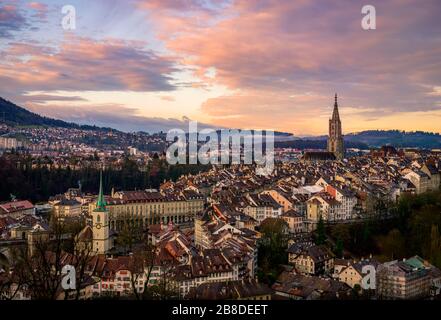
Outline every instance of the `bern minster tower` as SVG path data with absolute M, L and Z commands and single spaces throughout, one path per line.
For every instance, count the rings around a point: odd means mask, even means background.
M 338 160 L 342 160 L 344 157 L 344 148 L 341 123 L 339 115 L 338 106 L 337 95 L 336 93 L 334 107 L 332 117 L 329 121 L 329 134 L 327 148 L 328 151 L 333 153 Z

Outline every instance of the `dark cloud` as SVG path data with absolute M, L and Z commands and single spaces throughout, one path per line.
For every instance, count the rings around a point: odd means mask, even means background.
M 14 33 L 20 31 L 28 26 L 25 18 L 14 5 L 4 5 L 0 7 L 0 38 L 12 38 Z
M 94 125 L 104 127 L 110 127 L 127 132 L 143 131 L 152 133 L 161 131 L 166 132 L 172 129 L 182 129 L 187 131 L 190 119 L 184 116 L 182 119 L 169 118 L 149 117 L 140 116 L 136 115 L 138 109 L 123 106 L 118 104 L 112 104 L 76 106 L 43 105 L 28 103 L 26 106 L 29 110 L 42 115 L 80 124 Z M 198 129 L 211 128 L 217 128 L 214 126 L 203 123 L 198 123 Z
M 78 96 L 61 96 L 45 94 L 42 94 L 38 95 L 29 95 L 23 96 L 16 102 L 25 101 L 31 101 L 34 103 L 44 103 L 50 101 L 86 101 L 88 100 Z

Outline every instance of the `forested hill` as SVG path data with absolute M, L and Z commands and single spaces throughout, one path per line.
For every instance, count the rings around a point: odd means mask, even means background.
M 344 136 L 345 146 L 349 148 L 353 147 L 357 148 L 370 147 L 380 147 L 386 145 L 391 145 L 398 148 L 421 148 L 432 149 L 441 148 L 441 135 L 437 133 L 418 131 L 383 130 L 368 130 L 359 132 L 346 134 Z M 322 146 L 326 145 L 327 135 L 317 136 L 300 138 L 292 143 L 295 145 L 301 145 L 308 142 L 308 145 L 315 145 Z M 315 141 L 315 143 L 311 143 L 311 141 Z
M 373 147 L 378 147 L 384 145 L 392 145 L 396 147 L 405 147 L 428 148 L 430 149 L 435 148 L 441 148 L 441 136 L 439 133 L 435 133 L 419 131 L 406 131 L 408 132 L 397 130 L 371 130 L 350 134 L 344 136 L 344 141 L 363 143 Z
M 418 131 L 382 130 L 370 130 L 360 132 L 347 134 L 343 137 L 347 148 L 357 148 L 380 147 L 384 145 L 392 145 L 396 147 L 411 147 L 432 149 L 435 148 L 441 148 L 441 135 L 437 133 Z M 85 130 L 118 131 L 114 129 L 87 125 L 81 125 L 41 116 L 16 105 L 15 104 L 0 97 L 0 123 L 5 123 L 11 126 L 40 126 L 70 128 L 76 128 Z M 300 138 L 293 136 L 289 133 L 280 132 L 276 132 L 276 145 L 280 147 L 294 147 L 302 149 L 307 148 L 325 148 L 327 136 L 306 137 Z
M 77 128 L 85 130 L 101 130 L 106 131 L 113 130 L 110 128 L 103 128 L 95 126 L 80 125 L 46 117 L 36 114 L 16 105 L 15 104 L 0 97 L 0 123 L 5 123 L 11 126 L 41 126 L 52 127 L 73 128 Z

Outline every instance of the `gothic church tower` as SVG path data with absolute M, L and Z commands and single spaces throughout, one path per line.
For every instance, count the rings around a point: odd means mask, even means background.
M 335 102 L 332 117 L 329 121 L 329 134 L 327 146 L 327 151 L 334 153 L 335 157 L 339 160 L 343 159 L 345 154 L 342 133 L 341 120 L 340 120 L 338 108 L 337 93 L 335 96 Z

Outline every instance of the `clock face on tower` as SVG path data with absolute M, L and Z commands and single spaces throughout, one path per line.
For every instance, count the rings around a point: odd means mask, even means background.
M 99 229 L 102 227 L 101 223 L 96 223 L 95 226 L 98 230 Z

